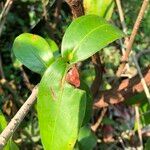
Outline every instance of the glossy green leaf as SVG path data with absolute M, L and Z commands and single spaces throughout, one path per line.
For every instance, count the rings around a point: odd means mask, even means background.
M 117 39 L 121 38 L 124 34 L 118 29 L 104 20 L 104 19 L 98 16 L 94 15 L 88 15 L 80 17 L 73 21 L 66 31 L 62 41 L 62 55 L 66 60 L 72 64 L 77 62 L 80 61 L 84 60 L 88 58 L 97 52 L 101 49 Z
M 95 146 L 97 141 L 96 136 L 92 132 L 90 128 L 91 127 L 85 126 L 81 128 L 79 134 L 78 140 L 79 150 L 92 150 Z
M 114 5 L 114 3 L 115 5 L 114 0 L 83 0 L 84 10 L 85 10 L 85 14 L 93 14 L 98 15 L 106 19 L 107 20 L 109 20 L 111 18 L 113 11 Z
M 46 69 L 53 61 L 54 60 L 53 56 L 52 51 L 48 43 L 41 37 L 40 36 L 28 33 L 24 33 L 20 35 L 15 39 L 13 46 L 13 51 L 18 60 L 31 70 L 40 74 L 44 74 L 43 73 Z
M 60 58 L 49 67 L 44 74 L 39 86 L 38 102 L 37 105 L 39 123 L 40 129 L 41 139 L 45 150 L 72 150 L 74 146 L 77 139 L 79 130 L 82 124 L 84 115 L 85 114 L 86 96 L 85 91 L 81 90 L 78 89 L 72 86 L 65 81 L 65 76 L 67 72 L 68 68 L 68 64 L 62 59 Z

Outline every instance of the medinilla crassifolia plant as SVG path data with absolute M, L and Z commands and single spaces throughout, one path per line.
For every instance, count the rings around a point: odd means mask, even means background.
M 88 88 L 85 83 L 84 83 L 79 79 L 79 75 L 75 64 L 84 60 L 90 57 L 94 54 L 99 51 L 110 43 L 122 37 L 123 37 L 123 33 L 118 29 L 100 17 L 95 15 L 87 15 L 78 18 L 73 21 L 68 28 L 65 33 L 62 40 L 61 49 L 61 55 L 55 57 L 54 52 L 53 46 L 48 44 L 48 42 L 43 38 L 39 36 L 28 33 L 24 33 L 18 36 L 15 40 L 13 46 L 13 51 L 18 60 L 24 65 L 31 70 L 35 72 L 40 74 L 42 78 L 39 84 L 39 90 L 37 104 L 38 119 L 39 123 L 40 133 L 42 143 L 45 150 L 67 150 L 78 149 L 89 150 L 93 148 L 96 142 L 96 138 L 91 131 L 89 126 L 88 126 L 91 114 L 92 106 L 92 99 Z

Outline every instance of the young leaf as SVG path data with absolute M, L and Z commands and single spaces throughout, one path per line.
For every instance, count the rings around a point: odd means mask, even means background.
M 21 63 L 27 67 L 31 70 L 40 74 L 44 74 L 43 73 L 46 69 L 53 61 L 54 60 L 51 48 L 50 48 L 48 43 L 41 37 L 40 36 L 28 33 L 24 33 L 20 35 L 15 39 L 13 46 L 13 51 L 15 55 Z
M 85 11 L 85 14 L 92 14 L 99 15 L 101 17 L 105 18 L 106 20 L 110 20 L 111 17 L 113 12 L 114 4 L 114 0 L 84 0 L 83 3 Z
M 39 123 L 40 129 L 41 139 L 45 150 L 50 150 L 48 149 L 57 150 L 72 150 L 77 139 L 79 130 L 82 124 L 85 112 L 86 102 L 85 104 L 86 96 L 85 91 L 81 90 L 78 89 L 72 86 L 65 81 L 65 77 L 68 69 L 68 64 L 61 58 L 60 58 L 49 67 L 44 74 L 39 86 L 39 90 L 37 106 Z
M 123 35 L 123 33 L 118 29 L 104 20 L 104 19 L 98 16 L 94 15 L 88 15 L 80 17 L 73 21 L 66 31 L 62 41 L 62 52 L 61 50 L 62 55 L 66 60 L 72 64 L 77 62 L 80 61 L 84 60 L 88 58 L 110 43 L 122 37 Z

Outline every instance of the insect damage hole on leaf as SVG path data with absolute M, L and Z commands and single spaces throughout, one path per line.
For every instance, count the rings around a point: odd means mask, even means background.
M 80 82 L 79 73 L 76 66 L 74 65 L 68 72 L 66 76 L 66 81 L 77 88 L 80 87 Z

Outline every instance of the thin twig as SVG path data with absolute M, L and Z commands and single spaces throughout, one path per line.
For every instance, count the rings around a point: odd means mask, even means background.
M 143 144 L 142 135 L 141 126 L 140 119 L 139 110 L 138 106 L 135 106 L 135 118 L 137 123 L 138 133 L 140 144 L 140 148 L 139 146 L 140 150 L 143 150 Z
M 124 15 L 122 7 L 120 0 L 116 0 L 117 8 L 118 8 L 118 12 L 119 16 L 123 31 L 126 35 L 127 32 L 127 27 L 125 21 Z M 127 36 L 125 36 L 125 38 L 124 45 L 122 39 L 119 40 L 120 42 L 122 53 L 124 56 L 125 54 L 125 46 L 127 45 L 128 41 L 129 40 Z M 126 67 L 128 71 L 129 69 L 129 65 L 127 62 Z
M 136 55 L 136 59 L 139 60 L 142 55 L 146 54 L 150 54 L 150 49 L 146 49 L 141 51 L 137 54 Z
M 141 72 L 141 70 L 139 66 L 138 62 L 135 56 L 133 54 L 132 56 L 133 60 L 135 64 L 139 75 L 141 80 L 141 84 L 143 85 L 144 91 L 149 102 L 150 105 L 150 93 L 148 87 L 144 78 Z
M 121 4 L 120 0 L 116 0 L 116 2 L 119 14 L 120 20 L 123 30 L 124 33 L 128 32 L 127 31 L 126 23 L 125 22 L 123 10 Z
M 54 14 L 54 23 L 52 27 L 54 28 L 52 29 L 55 29 L 60 20 L 60 13 L 62 4 L 62 0 L 57 0 L 56 6 Z
M 98 119 L 95 124 L 91 126 L 91 128 L 95 133 L 98 128 L 103 118 L 107 111 L 107 108 L 103 108 L 99 118 Z
M 42 0 L 43 13 L 43 15 L 46 21 L 48 21 L 48 17 L 47 8 L 46 9 L 47 4 L 45 0 Z
M 5 145 L 9 139 L 16 130 L 17 128 L 24 118 L 29 111 L 31 107 L 35 102 L 38 92 L 38 87 L 36 86 L 33 90 L 30 96 L 29 97 L 19 110 L 16 114 L 12 119 L 10 122 L 0 135 L 0 149 L 2 149 Z
M 92 61 L 94 65 L 95 71 L 95 75 L 96 73 L 95 78 L 91 86 L 91 92 L 94 98 L 96 96 L 99 90 L 99 89 L 102 79 L 103 70 L 100 58 L 99 53 L 96 53 L 96 54 L 92 56 Z
M 32 91 L 33 87 L 30 83 L 29 79 L 22 66 L 21 65 L 20 69 L 22 73 L 23 76 L 23 80 L 25 84 L 30 91 Z
M 3 29 L 3 27 L 4 26 L 6 19 L 6 17 L 13 3 L 13 0 L 7 0 L 2 11 L 0 15 L 0 37 Z
M 126 147 L 121 136 L 118 136 L 118 140 L 122 146 L 123 149 L 125 150 L 126 148 Z
M 122 61 L 117 71 L 116 76 L 119 77 L 121 76 L 119 75 L 121 75 L 128 60 L 132 47 L 135 37 L 137 33 L 143 17 L 147 7 L 148 7 L 149 1 L 150 0 L 143 0 L 143 4 L 142 5 L 139 13 L 133 28 L 128 44 L 126 50 L 125 55 L 122 56 Z

